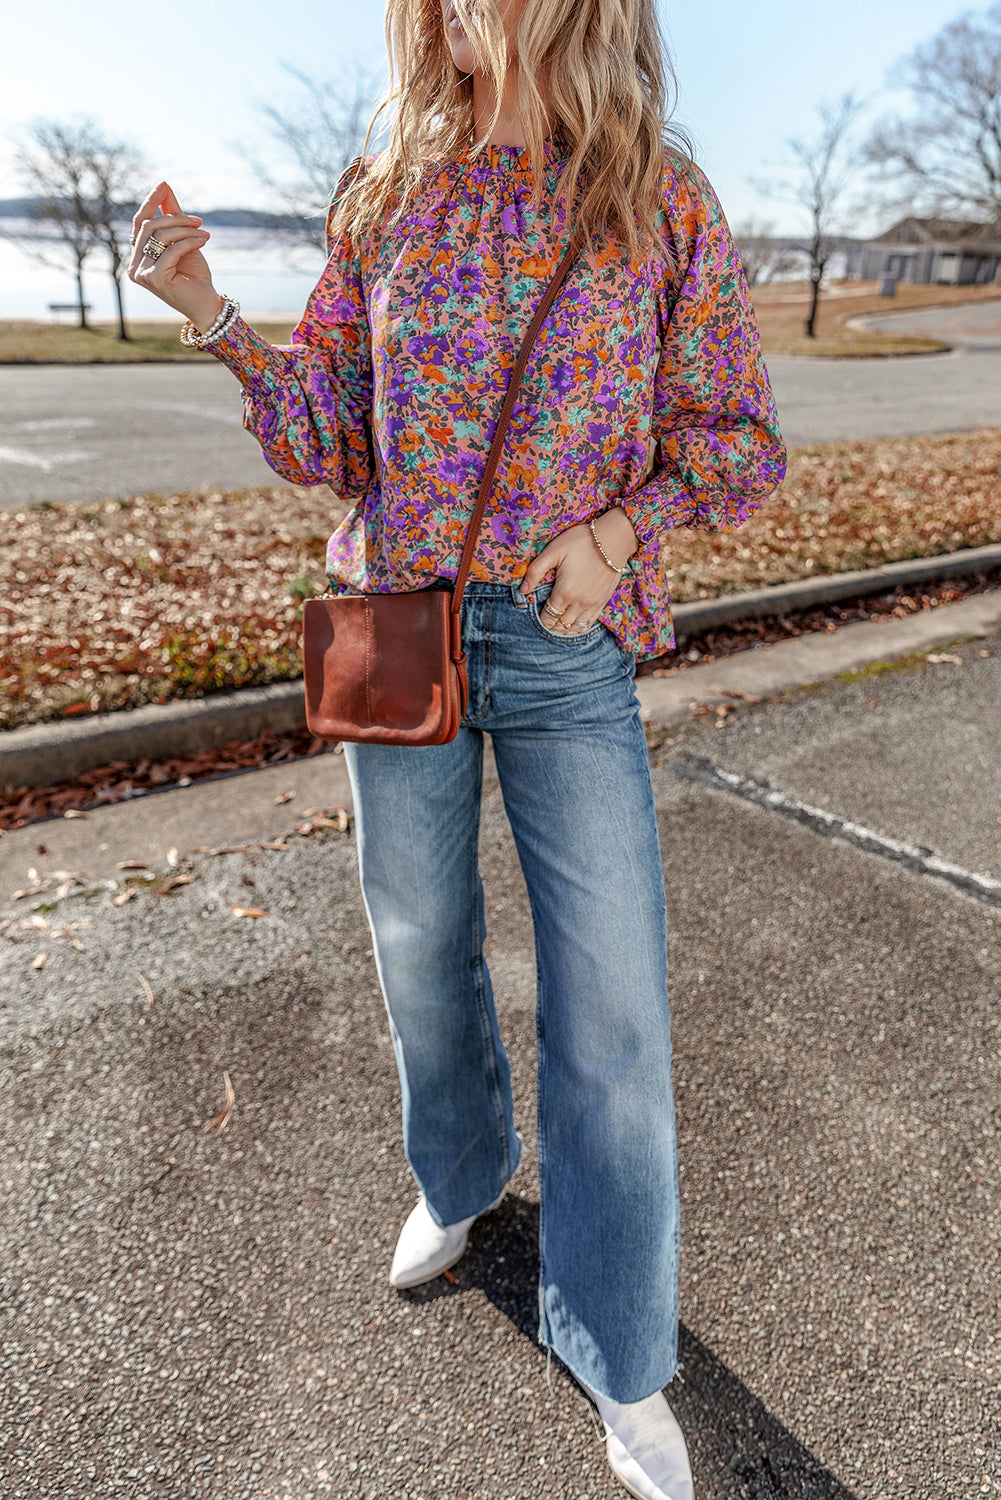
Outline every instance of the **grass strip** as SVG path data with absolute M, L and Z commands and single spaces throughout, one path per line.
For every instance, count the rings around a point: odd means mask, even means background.
M 776 283 L 753 288 L 752 296 L 765 353 L 822 358 L 884 358 L 937 352 L 949 347 L 947 342 L 931 337 L 848 326 L 852 320 L 867 315 L 884 314 L 1000 301 L 997 285 L 953 287 L 899 283 L 894 298 L 880 297 L 877 283 L 845 281 L 833 284 L 821 297 L 816 337 L 810 340 L 804 332 L 810 297 L 806 284 Z
M 117 323 L 96 323 L 86 330 L 70 325 L 26 320 L 0 320 L 0 364 L 73 364 L 159 362 L 207 362 L 215 359 L 212 355 L 197 349 L 189 349 L 180 343 L 179 333 L 183 320 L 179 315 L 177 320 L 129 321 L 130 338 L 126 341 L 119 340 Z M 287 343 L 295 319 L 255 319 L 255 327 L 272 343 Z

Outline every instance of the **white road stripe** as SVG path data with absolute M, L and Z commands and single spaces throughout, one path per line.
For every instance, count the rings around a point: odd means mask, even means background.
M 867 851 L 906 865 L 917 872 L 938 877 L 989 905 L 1001 907 L 1001 881 L 988 876 L 968 871 L 936 855 L 933 851 L 895 839 L 792 798 L 767 783 L 721 769 L 705 758 L 685 754 L 674 761 L 674 771 L 680 776 L 717 790 L 727 791 L 755 804 L 794 819 L 827 836 L 837 837 Z
M 4 462 L 37 468 L 50 473 L 54 465 L 52 460 L 40 454 L 27 450 L 0 446 L 0 462 Z
M 49 474 L 54 468 L 68 464 L 89 461 L 97 457 L 94 453 L 78 450 L 69 450 L 53 453 L 48 456 L 31 450 L 0 446 L 0 463 L 9 463 L 39 469 Z
M 96 426 L 96 419 L 84 417 L 65 417 L 22 421 L 15 424 L 18 431 L 51 431 L 57 429 L 68 429 L 91 428 Z

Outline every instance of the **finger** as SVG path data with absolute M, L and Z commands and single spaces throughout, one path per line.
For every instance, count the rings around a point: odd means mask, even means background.
M 132 221 L 134 231 L 138 231 L 143 222 L 153 217 L 160 203 L 163 192 L 166 187 L 165 183 L 159 182 L 151 191 L 143 201 L 137 210 Z
M 161 203 L 162 208 L 165 214 L 183 214 L 181 206 L 169 184 L 164 183 L 162 186 L 165 190 Z
M 168 245 L 182 238 L 191 238 L 193 231 L 207 240 L 211 232 L 200 228 L 197 224 L 181 224 L 165 226 L 168 221 L 162 220 L 155 220 L 149 234 L 141 236 L 137 241 L 137 249 L 144 253 L 150 239 L 154 238 L 162 244 Z
M 155 216 L 144 222 L 158 233 L 162 229 L 178 226 L 188 226 L 202 223 L 201 215 L 187 215 L 178 213 L 169 215 L 165 214 Z
M 157 238 L 164 239 L 164 231 L 179 227 L 185 229 L 199 225 L 203 222 L 199 216 L 172 215 L 147 218 L 141 223 L 134 235 L 133 240 L 134 244 L 144 244 L 150 234 L 154 234 Z
M 524 597 L 531 594 L 556 567 L 557 558 L 548 545 L 531 560 L 521 582 L 520 591 Z
M 539 607 L 539 613 L 543 623 L 550 629 L 556 630 L 562 627 L 563 614 L 559 606 L 554 603 L 551 596 Z
M 128 274 L 133 281 L 137 281 L 153 267 L 162 266 L 168 254 L 166 250 L 155 257 L 150 254 L 147 248 L 150 237 L 146 236 L 134 249 L 130 260 Z M 208 231 L 200 230 L 193 234 L 188 230 L 177 228 L 171 231 L 164 231 L 162 240 L 158 233 L 155 237 L 169 248 L 179 242 L 186 247 L 182 254 L 193 248 L 204 249 L 210 236 Z M 174 256 L 173 263 L 179 258 Z
M 192 236 L 188 238 L 175 241 L 156 260 L 138 270 L 130 277 L 136 284 L 144 286 L 156 295 L 162 295 L 162 289 L 157 283 L 168 283 L 172 279 L 170 275 L 185 256 L 193 250 L 202 248 L 205 240 L 200 236 Z

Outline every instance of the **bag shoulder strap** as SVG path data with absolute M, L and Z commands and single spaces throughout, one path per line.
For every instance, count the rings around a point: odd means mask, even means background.
M 573 240 L 553 276 L 524 337 L 511 377 L 487 459 L 474 510 L 469 525 L 454 586 L 450 613 L 458 617 L 466 582 L 510 419 L 528 360 L 538 332 L 581 249 L 583 239 L 578 235 Z

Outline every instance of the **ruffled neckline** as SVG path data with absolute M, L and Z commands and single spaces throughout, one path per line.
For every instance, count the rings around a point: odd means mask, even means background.
M 460 161 L 466 164 L 508 173 L 531 175 L 533 168 L 530 148 L 501 143 L 489 143 L 478 150 L 468 148 L 460 155 Z M 546 138 L 543 143 L 544 151 L 544 163 L 547 168 L 562 165 L 569 157 L 569 152 L 564 146 L 550 138 Z

